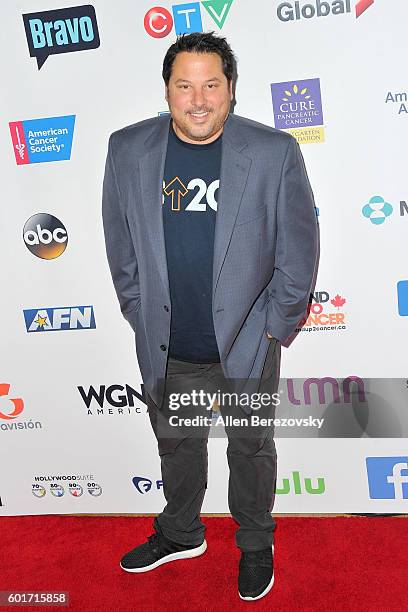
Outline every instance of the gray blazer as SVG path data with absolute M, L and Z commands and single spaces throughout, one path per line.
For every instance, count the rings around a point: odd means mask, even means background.
M 269 344 L 268 332 L 281 342 L 290 336 L 305 313 L 314 277 L 318 245 L 318 228 L 313 195 L 297 140 L 287 133 L 230 113 L 224 126 L 214 245 L 213 276 L 213 321 L 223 371 L 227 378 L 238 379 L 236 392 L 248 392 L 250 380 L 260 377 Z M 110 135 L 103 187 L 102 213 L 107 255 L 113 282 L 122 312 L 135 333 L 137 359 L 145 388 L 160 407 L 163 396 L 163 382 L 167 366 L 171 313 L 162 213 L 162 188 L 170 115 L 164 115 L 132 124 Z

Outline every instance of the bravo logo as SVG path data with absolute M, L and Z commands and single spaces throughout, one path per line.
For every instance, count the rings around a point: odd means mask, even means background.
M 73 330 L 92 329 L 96 328 L 93 306 L 76 306 L 74 307 L 42 308 L 38 309 L 27 309 L 23 311 L 24 315 L 27 332 L 45 332 L 50 331 Z
M 308 19 L 316 17 L 325 17 L 331 15 L 335 15 L 344 14 L 352 12 L 350 0 L 317 0 L 307 3 L 296 0 L 293 2 L 284 2 L 278 5 L 277 10 L 277 16 L 280 21 L 286 22 L 303 19 Z M 355 4 L 355 16 L 358 17 L 374 4 L 374 0 L 357 0 Z
M 24 25 L 30 56 L 37 59 L 38 70 L 42 67 L 49 55 L 94 49 L 100 46 L 99 34 L 94 6 L 88 5 L 80 6 L 33 13 L 23 14 Z
M 75 115 L 70 115 L 66 116 L 54 117 L 11 122 L 9 123 L 9 127 L 15 156 L 17 165 L 57 161 L 66 160 L 70 160 L 75 120 Z
M 346 329 L 346 314 L 343 307 L 346 302 L 345 298 L 338 294 L 331 298 L 329 293 L 325 291 L 317 291 L 311 295 L 307 315 L 300 323 L 296 331 L 309 331 L 343 330 Z
M 149 35 L 155 38 L 162 38 L 170 34 L 174 26 L 176 35 L 186 34 L 203 31 L 202 18 L 200 5 L 202 5 L 212 19 L 221 30 L 224 24 L 231 7 L 233 0 L 205 0 L 201 2 L 196 2 L 172 5 L 172 13 L 164 7 L 156 6 L 147 11 L 144 18 L 144 28 Z

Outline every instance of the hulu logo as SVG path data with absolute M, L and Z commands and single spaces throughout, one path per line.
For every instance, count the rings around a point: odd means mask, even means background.
M 289 494 L 291 491 L 298 495 L 304 493 L 302 483 L 299 471 L 292 471 L 292 478 L 283 478 L 281 487 L 276 486 L 275 490 L 276 494 Z M 304 478 L 303 483 L 305 492 L 315 495 L 316 494 L 323 494 L 325 491 L 325 481 L 323 477 L 317 477 L 317 484 L 314 488 L 311 478 Z

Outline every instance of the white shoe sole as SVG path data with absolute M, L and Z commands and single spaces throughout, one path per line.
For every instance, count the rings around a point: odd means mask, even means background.
M 241 595 L 238 590 L 239 597 L 243 600 L 248 601 L 255 601 L 260 599 L 266 595 L 272 588 L 274 581 L 275 574 L 273 572 L 273 574 L 272 578 L 270 582 L 267 586 L 262 593 L 255 597 L 247 597 L 241 596 Z M 274 556 L 274 545 L 272 545 L 272 552 Z
M 150 571 L 166 563 L 177 560 L 197 557 L 201 555 L 206 551 L 207 547 L 206 539 L 199 547 L 191 549 L 170 554 L 158 560 L 152 564 L 147 566 L 132 569 L 130 568 L 123 567 L 120 562 L 120 567 L 125 571 L 132 573 L 141 573 L 145 572 Z

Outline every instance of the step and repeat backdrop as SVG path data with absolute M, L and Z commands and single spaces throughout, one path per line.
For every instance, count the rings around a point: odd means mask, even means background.
M 275 511 L 290 513 L 346 512 L 401 513 L 408 510 L 407 382 L 408 298 L 408 195 L 407 174 L 408 85 L 406 75 L 408 4 L 405 0 L 256 0 L 208 0 L 200 2 L 97 0 L 85 6 L 64 0 L 3 1 L 1 51 L 3 57 L 0 139 L 2 202 L 0 245 L 2 267 L 0 397 L 0 515 L 80 513 L 140 513 L 161 511 L 164 501 L 159 459 L 144 400 L 133 332 L 121 315 L 106 259 L 101 212 L 101 193 L 108 137 L 116 129 L 168 111 L 161 74 L 164 53 L 179 33 L 208 30 L 227 37 L 239 61 L 235 113 L 294 134 L 300 144 L 314 194 L 321 235 L 320 268 L 307 319 L 290 347 L 282 349 L 282 388 L 287 389 L 293 412 L 275 425 L 278 466 Z M 203 512 L 228 512 L 226 439 L 209 439 L 209 483 Z M 310 411 L 300 435 L 292 435 L 297 415 Z M 331 419 L 329 428 L 322 425 L 325 415 Z

